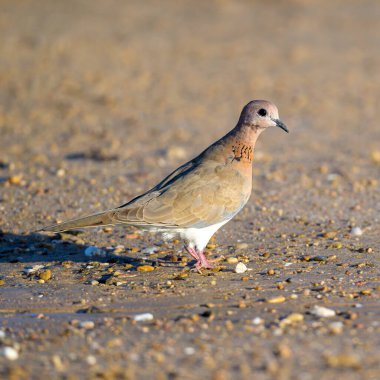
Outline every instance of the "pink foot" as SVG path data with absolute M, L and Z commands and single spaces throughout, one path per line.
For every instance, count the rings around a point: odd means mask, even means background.
M 198 249 L 190 247 L 186 247 L 187 252 L 197 261 L 195 265 L 195 267 L 199 272 L 201 268 L 212 269 L 213 267 L 208 261 L 203 252 L 204 251 L 199 251 Z

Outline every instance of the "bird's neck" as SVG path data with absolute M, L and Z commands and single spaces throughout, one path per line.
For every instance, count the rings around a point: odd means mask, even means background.
M 251 163 L 253 160 L 254 149 L 257 139 L 261 132 L 261 130 L 251 128 L 253 127 L 243 125 L 243 126 L 237 125 L 230 133 L 229 138 L 232 150 L 236 160 L 240 162 Z

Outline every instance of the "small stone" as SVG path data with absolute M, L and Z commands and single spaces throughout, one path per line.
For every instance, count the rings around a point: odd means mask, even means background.
M 375 150 L 371 152 L 371 158 L 373 162 L 373 163 L 378 164 L 380 164 L 380 152 L 379 150 Z
M 315 256 L 310 259 L 310 261 L 312 261 L 323 262 L 327 260 L 327 257 L 326 256 L 318 255 L 320 256 Z
M 6 282 L 2 279 L 0 279 L 0 286 L 4 285 L 5 283 Z
M 153 320 L 154 318 L 153 314 L 149 313 L 140 313 L 142 314 L 137 314 L 133 316 L 134 321 L 139 322 L 144 322 Z
M 278 297 L 274 297 L 267 300 L 267 303 L 271 303 L 272 304 L 277 303 L 281 303 L 286 301 L 286 298 L 283 296 L 276 296 Z
M 355 236 L 359 236 L 363 235 L 363 232 L 361 228 L 359 227 L 353 227 L 350 232 L 350 235 Z
M 292 313 L 289 315 L 280 322 L 280 327 L 283 327 L 288 325 L 292 325 L 303 321 L 304 319 L 304 315 L 300 313 Z
M 275 274 L 275 270 L 273 269 L 269 269 L 267 272 L 268 275 L 274 275 Z
M 336 334 L 337 335 L 342 333 L 343 329 L 343 323 L 340 321 L 335 321 L 337 322 L 333 322 L 328 325 L 329 330 L 332 334 Z
M 341 242 L 335 242 L 329 247 L 336 249 L 341 249 L 343 246 Z
M 196 351 L 195 348 L 191 347 L 185 347 L 184 351 L 186 355 L 191 355 L 195 354 Z
M 99 284 L 99 281 L 95 280 L 93 280 L 89 283 L 93 286 L 95 286 Z
M 88 330 L 93 329 L 95 327 L 95 323 L 94 322 L 89 320 L 90 321 L 81 321 L 78 323 L 78 327 L 83 329 Z
M 101 249 L 97 247 L 93 246 L 90 246 L 86 248 L 84 252 L 85 256 L 90 257 L 96 256 L 103 257 L 107 254 Z
M 329 231 L 323 234 L 324 239 L 325 238 L 329 238 L 328 239 L 334 238 L 337 235 L 337 231 Z
M 3 346 L 5 347 L 0 348 L 0 355 L 5 357 L 7 360 L 14 361 L 18 359 L 19 355 L 17 351 L 17 350 L 12 347 L 8 346 Z
M 31 275 L 35 273 L 39 270 L 45 267 L 42 265 L 37 264 L 31 267 L 27 267 L 22 271 L 27 275 Z
M 137 271 L 142 272 L 148 272 L 153 271 L 156 269 L 153 266 L 149 265 L 142 265 L 137 267 Z
M 282 343 L 278 344 L 274 351 L 275 355 L 285 359 L 288 359 L 292 356 L 292 352 L 289 346 Z
M 238 243 L 235 245 L 235 249 L 239 250 L 243 250 L 248 248 L 250 246 L 246 243 Z
M 234 270 L 236 272 L 234 273 L 242 274 L 240 273 L 245 273 L 248 269 L 244 263 L 240 262 L 236 265 L 236 266 Z
M 96 357 L 92 355 L 88 355 L 86 358 L 87 365 L 88 364 L 92 366 L 96 364 L 97 362 Z
M 8 183 L 12 185 L 20 185 L 22 181 L 22 175 L 13 175 L 8 178 Z
M 228 264 L 234 264 L 238 263 L 238 258 L 234 257 L 228 257 L 226 260 Z
M 264 320 L 263 319 L 259 317 L 256 317 L 252 319 L 252 324 L 255 325 L 259 325 L 264 323 Z
M 39 279 L 46 281 L 50 280 L 52 276 L 52 273 L 50 269 L 47 269 L 39 273 Z
M 61 168 L 56 171 L 56 175 L 59 177 L 64 177 L 66 173 L 65 170 L 66 169 Z
M 330 355 L 326 357 L 327 364 L 331 367 L 334 368 L 347 368 L 358 369 L 361 367 L 360 360 L 357 356 L 349 354 L 340 354 L 336 355 Z
M 158 248 L 154 246 L 152 247 L 147 247 L 142 249 L 141 252 L 143 254 L 151 255 L 157 252 L 158 250 Z
M 310 314 L 320 318 L 327 318 L 335 316 L 336 314 L 334 310 L 324 307 L 316 305 L 310 310 Z

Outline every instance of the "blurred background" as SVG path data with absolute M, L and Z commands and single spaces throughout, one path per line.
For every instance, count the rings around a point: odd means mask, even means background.
M 277 130 L 268 131 L 257 145 L 257 188 L 261 187 L 260 174 L 287 172 L 290 182 L 302 179 L 313 188 L 321 178 L 319 171 L 351 178 L 353 165 L 359 181 L 378 176 L 380 130 L 376 111 L 380 92 L 380 31 L 380 4 L 376 1 L 226 1 L 113 1 L 2 1 L 0 5 L 0 129 L 0 158 L 3 163 L 3 179 L 10 175 L 22 176 L 36 192 L 48 189 L 59 199 L 63 191 L 35 180 L 48 174 L 71 172 L 70 178 L 79 186 L 86 173 L 96 169 L 100 182 L 107 186 L 115 183 L 115 176 L 129 176 L 128 183 L 137 178 L 140 183 L 131 188 L 123 184 L 116 186 L 116 203 L 151 185 L 162 176 L 196 154 L 235 125 L 242 107 L 250 100 L 260 98 L 277 103 L 281 116 L 292 132 L 288 137 Z M 82 191 L 93 195 L 92 203 L 96 206 L 99 189 L 92 191 L 85 180 Z M 56 185 L 64 186 L 69 179 L 57 179 Z M 110 160 L 104 169 L 95 161 Z M 283 165 L 292 165 L 289 170 Z

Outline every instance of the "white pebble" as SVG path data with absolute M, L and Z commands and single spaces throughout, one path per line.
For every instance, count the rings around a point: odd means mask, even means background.
M 331 332 L 336 334 L 340 334 L 343 330 L 344 325 L 343 324 L 341 321 L 337 321 L 329 324 L 329 326 L 328 326 Z
M 86 358 L 86 362 L 90 365 L 92 366 L 96 364 L 97 362 L 96 357 L 92 355 L 88 355 Z
M 316 305 L 311 309 L 310 313 L 315 316 L 322 318 L 326 318 L 335 316 L 336 314 L 334 310 L 324 307 Z
M 34 274 L 35 273 L 39 270 L 45 267 L 42 265 L 37 264 L 31 267 L 26 267 L 23 271 L 25 274 L 30 275 Z
M 159 248 L 152 246 L 154 247 L 147 247 L 142 249 L 141 252 L 142 254 L 146 254 L 150 255 L 155 253 L 158 249 Z
M 4 339 L 6 335 L 5 331 L 4 330 L 0 330 L 0 339 Z
M 195 348 L 191 347 L 185 347 L 184 351 L 186 355 L 191 355 L 195 354 L 195 350 L 196 352 Z
M 9 346 L 6 346 L 0 349 L 0 355 L 4 356 L 7 359 L 12 361 L 17 360 L 19 356 L 18 352 L 14 348 Z
M 138 322 L 142 322 L 149 321 L 153 320 L 154 318 L 153 314 L 149 313 L 140 313 L 142 314 L 137 314 L 133 316 L 133 319 Z
M 91 246 L 90 246 L 86 248 L 84 252 L 85 256 L 90 257 L 95 256 L 99 256 L 103 257 L 106 255 L 105 252 L 101 249 L 97 247 Z
M 254 317 L 256 318 L 252 319 L 252 324 L 257 325 L 263 324 L 264 322 L 264 320 L 263 319 L 259 317 Z
M 81 321 L 80 323 L 79 321 L 78 327 L 88 330 L 93 329 L 95 327 L 95 323 L 92 321 Z
M 235 269 L 235 273 L 242 274 L 240 273 L 245 273 L 248 269 L 244 263 L 240 262 L 236 265 Z
M 363 233 L 362 229 L 359 227 L 353 227 L 351 230 L 350 234 L 353 236 L 361 236 Z

